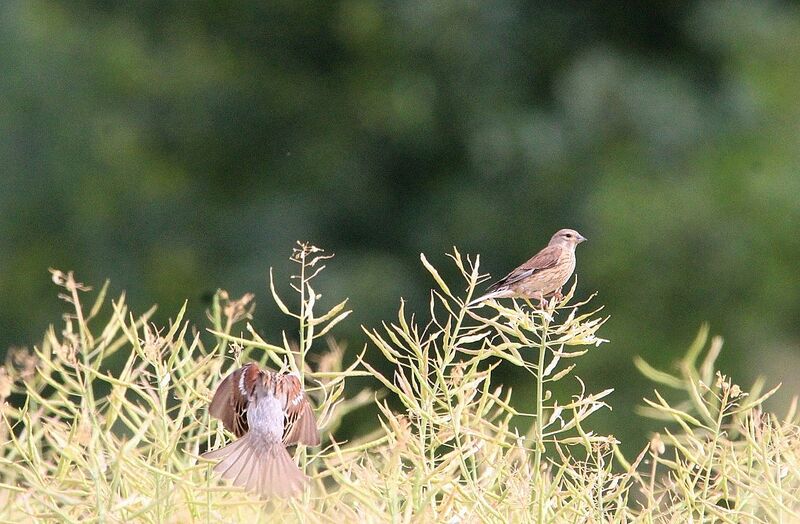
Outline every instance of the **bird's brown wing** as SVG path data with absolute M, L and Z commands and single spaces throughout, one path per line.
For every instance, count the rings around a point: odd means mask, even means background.
M 283 378 L 286 382 L 287 394 L 286 419 L 284 429 L 283 441 L 285 445 L 303 444 L 309 446 L 319 445 L 320 439 L 313 410 L 298 377 L 292 375 L 288 375 Z
M 563 248 L 557 245 L 544 247 L 545 248 L 500 280 L 488 287 L 486 291 L 491 292 L 514 284 L 533 275 L 539 271 L 550 268 L 555 266 L 561 256 Z
M 228 374 L 219 385 L 216 390 L 209 407 L 210 414 L 222 421 L 224 427 L 239 438 L 248 431 L 247 412 L 249 394 L 244 388 L 244 383 L 253 384 L 253 378 L 261 372 L 257 365 L 250 363 Z

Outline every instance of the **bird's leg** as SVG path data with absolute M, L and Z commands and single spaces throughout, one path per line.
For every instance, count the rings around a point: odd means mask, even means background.
M 562 288 L 558 288 L 554 293 L 553 296 L 556 300 L 557 302 L 561 302 L 563 299 Z
M 539 301 L 539 306 L 541 309 L 545 309 L 547 305 L 547 301 L 544 297 L 543 293 L 539 292 L 535 292 L 531 297 L 533 299 L 538 299 Z

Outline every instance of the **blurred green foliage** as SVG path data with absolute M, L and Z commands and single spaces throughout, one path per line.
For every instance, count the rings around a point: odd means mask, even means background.
M 62 311 L 46 268 L 74 269 L 83 282 L 101 283 L 107 276 L 141 310 L 156 301 L 167 319 L 188 296 L 193 317 L 199 319 L 214 289 L 257 292 L 256 327 L 273 337 L 284 327 L 267 299 L 266 269 L 288 274 L 288 254 L 296 239 L 309 240 L 338 255 L 320 283 L 330 301 L 349 295 L 354 313 L 340 335 L 358 347 L 365 340 L 358 326 L 393 317 L 400 295 L 411 301 L 410 309 L 424 307 L 430 282 L 417 261 L 421 250 L 437 265 L 453 244 L 466 253 L 481 253 L 483 268 L 499 277 L 536 252 L 559 227 L 575 227 L 590 239 L 578 252 L 579 294 L 596 291 L 611 317 L 602 334 L 612 344 L 582 364 L 591 389 L 616 387 L 615 405 L 633 407 L 647 392 L 631 361 L 636 354 L 662 367 L 682 352 L 704 319 L 727 340 L 722 367 L 745 383 L 759 373 L 785 384 L 782 399 L 800 388 L 800 234 L 800 10 L 796 4 L 773 2 L 497 2 L 261 1 L 5 2 L 0 22 L 0 348 L 34 343 Z M 532 396 L 525 384 L 517 384 L 517 395 Z M 628 418 L 630 408 L 611 416 Z

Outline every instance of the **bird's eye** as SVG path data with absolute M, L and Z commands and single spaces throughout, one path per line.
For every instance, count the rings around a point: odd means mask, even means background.
M 572 236 L 572 235 L 568 233 L 565 235 L 567 238 L 571 238 Z

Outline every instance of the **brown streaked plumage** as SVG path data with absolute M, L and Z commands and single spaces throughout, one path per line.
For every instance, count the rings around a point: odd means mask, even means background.
M 493 298 L 501 298 L 514 297 L 540 300 L 540 305 L 544 306 L 546 297 L 555 296 L 561 299 L 561 290 L 572 274 L 576 266 L 575 247 L 587 239 L 573 229 L 562 229 L 555 233 L 545 248 L 500 280 L 488 287 L 486 294 L 471 302 L 471 304 L 477 304 Z
M 209 406 L 209 413 L 223 422 L 223 426 L 239 438 L 225 447 L 203 453 L 203 458 L 219 460 L 213 470 L 234 484 L 264 496 L 290 497 L 302 491 L 306 478 L 289 454 L 285 447 L 298 444 L 313 446 L 321 443 L 313 410 L 307 398 L 299 378 L 293 374 L 262 370 L 254 363 L 249 363 L 227 375 L 219 385 Z

